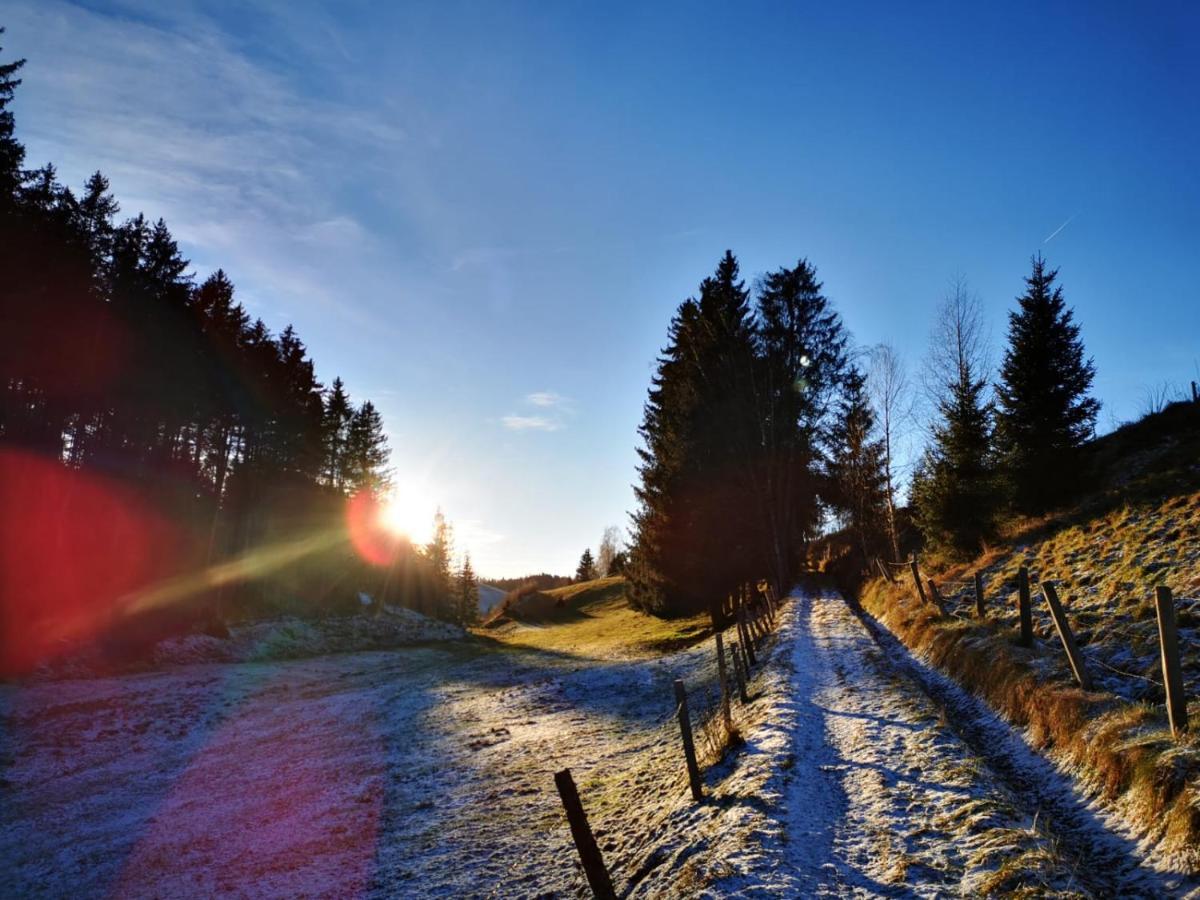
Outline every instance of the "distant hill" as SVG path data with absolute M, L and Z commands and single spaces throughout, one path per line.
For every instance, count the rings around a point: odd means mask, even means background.
M 486 617 L 504 598 L 507 592 L 502 588 L 493 585 L 480 583 L 478 586 L 479 598 L 479 610 L 481 617 Z

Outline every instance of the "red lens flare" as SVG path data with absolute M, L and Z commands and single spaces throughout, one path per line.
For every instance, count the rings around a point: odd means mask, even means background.
M 63 466 L 60 462 L 20 452 L 0 451 L 0 673 L 23 673 L 43 662 L 68 653 L 104 632 L 118 617 L 121 599 L 179 569 L 179 542 L 175 530 L 123 487 Z
M 408 544 L 407 540 L 386 527 L 383 522 L 383 504 L 369 492 L 360 492 L 351 498 L 347 506 L 347 525 L 352 543 L 357 553 L 367 562 L 382 567 L 391 565 Z

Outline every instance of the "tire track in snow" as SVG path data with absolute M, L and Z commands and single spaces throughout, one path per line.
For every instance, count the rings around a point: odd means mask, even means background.
M 1066 860 L 1054 851 L 1053 841 L 974 750 L 949 725 L 938 706 L 885 655 L 839 595 L 823 594 L 793 598 L 789 614 L 791 685 L 795 702 L 795 764 L 788 773 L 784 814 L 788 839 L 784 852 L 804 896 L 939 896 L 1011 890 L 1022 885 L 1048 895 L 1090 893 Z

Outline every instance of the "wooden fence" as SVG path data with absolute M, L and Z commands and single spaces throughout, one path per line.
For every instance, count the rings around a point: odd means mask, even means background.
M 748 687 L 754 667 L 759 666 L 759 652 L 776 627 L 781 600 L 775 586 L 767 580 L 741 585 L 720 604 L 721 619 L 736 636 L 736 640 L 727 642 L 721 630 L 715 629 L 714 638 L 720 696 L 718 704 L 712 709 L 699 709 L 690 699 L 683 679 L 674 679 L 671 717 L 677 720 L 681 738 L 682 759 L 692 802 L 704 802 L 704 787 L 693 727 L 694 718 L 707 728 L 715 718 L 726 730 L 733 727 L 732 711 L 735 695 L 740 706 L 753 702 Z M 611 878 L 586 816 L 582 800 L 568 768 L 555 774 L 555 782 L 584 872 L 594 897 L 608 899 L 616 896 Z
M 1173 736 L 1177 738 L 1188 728 L 1187 703 L 1183 684 L 1175 606 L 1171 590 L 1163 585 L 1155 588 L 1155 603 L 1162 673 L 1168 719 Z M 1046 579 L 1038 579 L 1053 624 L 1073 676 L 1082 689 L 1091 691 L 1094 687 L 1085 657 L 1078 645 L 1054 581 Z M 889 562 L 877 558 L 877 567 L 888 581 L 896 584 L 897 572 L 910 571 L 916 594 L 922 605 L 931 605 L 940 616 L 967 618 L 947 610 L 938 585 L 933 579 L 922 579 L 916 555 L 904 562 Z M 1023 565 L 1017 572 L 1017 644 L 1027 648 L 1034 647 L 1029 569 Z M 976 571 L 970 582 L 942 582 L 942 586 L 966 587 L 973 592 L 976 619 L 986 619 L 988 615 L 982 572 Z

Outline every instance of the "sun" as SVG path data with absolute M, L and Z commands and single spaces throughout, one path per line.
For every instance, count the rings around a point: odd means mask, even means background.
M 415 544 L 426 544 L 432 537 L 435 515 L 438 508 L 437 503 L 431 499 L 431 494 L 423 484 L 404 484 L 396 486 L 384 500 L 379 515 L 380 524 L 393 534 L 407 538 Z

